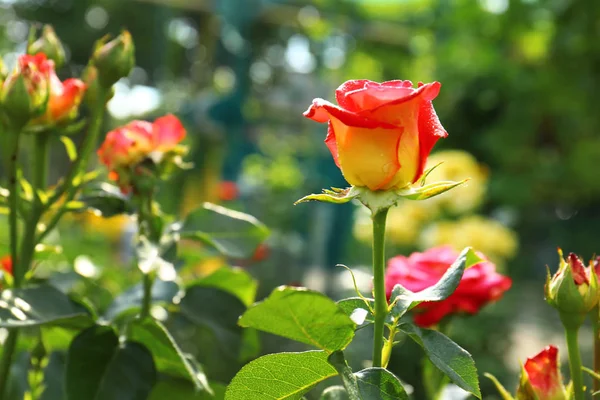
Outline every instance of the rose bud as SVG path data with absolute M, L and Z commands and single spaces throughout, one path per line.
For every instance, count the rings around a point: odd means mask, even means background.
M 128 76 L 135 64 L 135 56 L 134 45 L 130 33 L 124 30 L 121 34 L 111 41 L 104 44 L 102 38 L 97 44 L 91 59 L 92 63 L 97 67 L 98 72 L 99 82 L 103 87 L 108 88 L 122 78 Z
M 418 88 L 414 88 L 412 82 L 399 80 L 380 83 L 367 80 L 352 80 L 344 83 L 336 91 L 337 106 L 320 98 L 315 99 L 304 115 L 309 118 L 321 123 L 328 122 L 328 132 L 325 142 L 347 182 L 354 186 L 367 188 L 373 191 L 378 190 L 401 189 L 418 181 L 423 174 L 427 158 L 438 139 L 448 136 L 433 109 L 432 100 L 436 98 L 442 85 L 438 82 L 425 84 L 419 83 Z
M 533 357 L 527 359 L 523 367 L 519 386 L 517 390 L 517 399 L 523 399 L 556 400 L 566 400 L 566 396 L 565 389 L 559 367 L 558 356 L 558 348 L 554 346 L 547 346 L 545 349 Z
M 487 304 L 499 300 L 512 284 L 511 279 L 496 272 L 495 265 L 484 258 L 483 254 L 477 254 L 485 260 L 466 269 L 456 290 L 445 300 L 434 302 L 425 302 L 415 307 L 414 321 L 418 326 L 426 327 L 438 324 L 445 317 L 459 313 L 475 314 Z M 399 284 L 411 291 L 418 292 L 426 289 L 436 284 L 459 256 L 458 252 L 448 246 L 443 246 L 430 249 L 422 253 L 415 252 L 408 257 L 402 256 L 397 256 L 389 260 L 385 278 L 386 293 L 389 298 L 395 285 Z
M 3 83 L 0 92 L 0 100 L 4 110 L 16 125 L 24 125 L 31 119 L 41 114 L 45 111 L 49 99 L 50 73 L 53 67 L 52 62 L 47 60 L 44 54 L 39 54 L 34 56 L 26 55 L 20 56 L 14 70 L 6 79 Z
M 155 170 L 147 165 L 141 165 L 144 161 L 149 160 L 155 164 L 159 164 L 165 159 L 165 155 L 178 152 L 178 143 L 184 139 L 186 134 L 185 129 L 177 117 L 170 114 L 157 119 L 154 123 L 143 121 L 133 121 L 108 133 L 97 153 L 100 160 L 110 171 L 109 178 L 118 182 L 122 189 L 126 190 L 131 180 L 135 180 L 136 171 L 147 180 L 148 171 Z
M 598 284 L 597 277 L 593 265 L 585 267 L 582 261 L 577 255 L 570 253 L 566 261 L 563 257 L 562 251 L 559 248 L 558 252 L 560 259 L 559 269 L 554 276 L 550 277 L 549 269 L 545 287 L 545 296 L 548 303 L 560 311 L 562 322 L 572 324 L 577 326 L 581 325 L 586 315 L 591 309 L 597 305 L 599 299 Z
M 54 61 L 56 67 L 59 68 L 65 63 L 65 51 L 63 46 L 56 34 L 53 28 L 49 25 L 44 25 L 41 36 L 35 41 L 28 45 L 27 52 L 28 54 L 33 55 L 40 53 L 44 53 L 48 59 Z

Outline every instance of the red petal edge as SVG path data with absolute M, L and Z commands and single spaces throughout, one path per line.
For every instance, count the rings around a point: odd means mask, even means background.
M 328 130 L 325 142 L 326 145 L 330 151 L 337 167 L 341 169 L 341 165 L 339 161 L 339 156 L 335 134 L 331 122 L 328 122 Z
M 329 121 L 329 116 L 333 116 L 339 120 L 344 124 L 348 126 L 371 129 L 381 128 L 386 129 L 399 129 L 395 125 L 380 121 L 369 119 L 339 107 L 323 99 L 318 98 L 313 100 L 313 102 L 307 111 L 304 112 L 304 116 L 315 121 L 323 123 Z

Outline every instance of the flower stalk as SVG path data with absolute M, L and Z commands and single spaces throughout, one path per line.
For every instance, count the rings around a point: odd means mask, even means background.
M 373 212 L 372 218 L 373 222 L 373 263 L 375 311 L 374 335 L 373 350 L 373 367 L 382 367 L 383 363 L 382 354 L 383 350 L 385 319 L 388 312 L 388 306 L 385 288 L 385 228 L 387 215 L 389 208 L 385 208 Z M 387 357 L 389 361 L 389 355 Z
M 98 86 L 98 92 L 99 100 L 94 105 L 90 121 L 85 138 L 79 151 L 77 159 L 74 161 L 68 174 L 61 185 L 49 201 L 48 207 L 60 200 L 64 196 L 64 203 L 65 205 L 75 197 L 79 188 L 79 177 L 87 166 L 87 162 L 97 143 L 99 134 L 101 130 L 104 113 L 104 107 L 111 95 L 111 89 Z M 66 211 L 66 207 L 62 207 L 54 215 L 46 225 L 46 227 L 38 236 L 36 242 L 39 243 L 51 232 L 60 220 Z
M 579 346 L 578 337 L 579 327 L 569 327 L 565 324 L 565 332 L 568 349 L 570 374 L 571 376 L 574 400 L 584 400 L 585 398 L 582 375 L 582 365 Z
M 600 371 L 600 306 L 597 305 L 592 311 L 592 315 L 591 320 L 592 320 L 594 340 L 593 341 L 593 370 L 597 372 Z M 600 380 L 594 378 L 593 383 L 593 393 L 600 391 Z

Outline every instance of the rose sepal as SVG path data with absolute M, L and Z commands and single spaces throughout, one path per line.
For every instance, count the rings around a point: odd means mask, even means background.
M 342 189 L 339 188 L 323 189 L 322 193 L 318 194 L 311 194 L 303 197 L 295 202 L 294 205 L 306 202 L 315 201 L 325 202 L 329 203 L 340 204 L 346 203 L 356 198 L 360 195 L 360 188 L 353 186 L 348 188 Z
M 383 190 L 373 191 L 365 187 L 360 187 L 354 186 L 343 189 L 338 188 L 324 189 L 322 193 L 318 194 L 310 194 L 296 201 L 293 205 L 311 201 L 318 201 L 339 204 L 343 204 L 355 199 L 359 200 L 367 207 L 373 211 L 383 210 L 391 207 L 397 204 L 399 200 L 403 199 L 416 200 L 425 200 L 448 191 L 467 182 L 469 178 L 458 182 L 452 181 L 442 181 L 420 186 L 414 185 L 404 188 L 396 190 Z

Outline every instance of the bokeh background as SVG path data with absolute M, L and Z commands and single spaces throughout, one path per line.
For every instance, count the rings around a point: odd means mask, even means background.
M 550 343 L 562 344 L 559 322 L 542 300 L 546 265 L 557 268 L 557 246 L 589 258 L 600 249 L 598 238 L 600 191 L 600 116 L 596 94 L 600 92 L 600 3 L 596 0 L 56 0 L 0 0 L 0 51 L 9 66 L 25 48 L 29 28 L 36 23 L 52 23 L 67 48 L 69 63 L 58 74 L 66 77 L 81 73 L 96 39 L 127 28 L 135 39 L 137 66 L 130 76 L 117 84 L 115 95 L 109 104 L 106 130 L 133 118 L 152 118 L 170 111 L 181 117 L 188 129 L 194 168 L 174 178 L 159 194 L 166 210 L 182 215 L 203 201 L 215 201 L 252 213 L 273 229 L 270 240 L 253 262 L 241 263 L 259 280 L 261 296 L 280 284 L 306 285 L 338 298 L 353 293 L 348 274 L 334 265 L 342 263 L 354 269 L 364 290 L 369 291 L 370 221 L 357 205 L 292 204 L 296 199 L 325 187 L 343 187 L 344 181 L 323 143 L 326 127 L 304 119 L 301 115 L 315 96 L 332 100 L 335 88 L 346 79 L 441 81 L 443 86 L 434 106 L 450 137 L 438 143 L 430 163 L 444 162 L 432 178 L 472 179 L 467 186 L 424 203 L 403 203 L 389 217 L 389 257 L 446 243 L 459 249 L 470 244 L 487 254 L 515 282 L 509 294 L 477 316 L 453 320 L 451 336 L 472 353 L 481 372 L 491 372 L 510 387 L 516 382 L 520 362 Z M 126 216 L 104 220 L 90 215 L 67 220 L 60 230 L 65 260 L 83 275 L 126 260 L 132 229 Z M 406 343 L 390 367 L 420 395 L 418 351 Z M 53 153 L 54 179 L 66 169 L 67 159 L 57 148 Z M 289 344 L 263 336 L 262 352 L 281 351 Z M 213 257 L 192 258 L 200 269 L 208 270 L 225 261 Z M 102 290 L 117 291 L 126 285 L 126 278 L 115 273 Z M 233 373 L 225 367 L 207 368 L 207 373 L 225 380 Z M 368 356 L 368 347 L 353 346 L 355 363 Z M 485 396 L 495 396 L 490 382 L 482 379 Z

